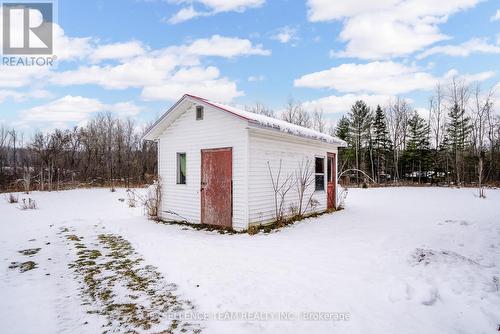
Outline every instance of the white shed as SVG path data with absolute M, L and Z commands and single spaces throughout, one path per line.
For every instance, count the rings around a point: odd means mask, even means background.
M 337 149 L 346 145 L 344 141 L 316 131 L 269 117 L 224 105 L 191 95 L 184 95 L 148 130 L 143 139 L 158 142 L 158 173 L 162 188 L 161 218 L 168 220 L 181 220 L 189 222 L 230 227 L 236 230 L 244 230 L 253 225 L 269 223 L 275 220 L 275 199 L 271 174 L 276 178 L 281 166 L 281 180 L 294 179 L 301 165 L 309 164 L 314 181 L 304 192 L 303 207 L 312 197 L 314 205 L 307 205 L 307 213 L 318 212 L 336 208 L 337 174 Z M 286 215 L 292 215 L 299 202 L 299 193 L 294 186 L 285 196 L 283 208 Z

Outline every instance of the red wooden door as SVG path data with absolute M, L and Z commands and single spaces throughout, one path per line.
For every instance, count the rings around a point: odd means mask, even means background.
M 203 224 L 224 226 L 225 227 L 232 227 L 232 148 L 221 148 L 219 149 L 213 149 L 201 150 L 201 221 Z
M 336 153 L 328 153 L 327 156 L 327 209 L 335 209 L 336 207 Z

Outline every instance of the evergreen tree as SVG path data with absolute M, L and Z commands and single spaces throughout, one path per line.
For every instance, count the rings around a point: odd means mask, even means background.
M 386 121 L 385 114 L 381 107 L 378 105 L 376 110 L 374 119 L 373 124 L 373 140 L 376 171 L 377 178 L 377 182 L 380 182 L 380 176 L 383 172 L 384 175 L 386 170 L 387 155 L 390 151 L 391 147 L 391 143 L 388 130 Z
M 349 121 L 348 119 L 344 114 L 339 121 L 335 129 L 334 134 L 337 138 L 347 141 L 348 140 L 349 132 Z
M 455 103 L 448 113 L 449 121 L 446 128 L 446 133 L 445 142 L 448 150 L 452 155 L 454 159 L 454 174 L 457 185 L 461 183 L 462 179 L 463 159 L 463 153 L 468 143 L 468 139 L 471 129 L 471 125 L 470 118 L 466 114 L 464 109 Z
M 369 108 L 364 101 L 358 100 L 351 108 L 349 115 L 349 134 L 348 141 L 354 150 L 355 163 L 355 167 L 358 171 L 360 168 L 360 163 L 363 159 L 363 146 L 367 141 L 371 124 L 371 113 Z M 357 172 L 357 178 L 359 184 L 359 172 Z
M 408 141 L 404 156 L 405 161 L 408 168 L 407 169 L 413 176 L 416 171 L 419 179 L 423 176 L 423 172 L 426 171 L 428 164 L 430 150 L 429 135 L 429 127 L 425 120 L 415 111 L 408 122 Z

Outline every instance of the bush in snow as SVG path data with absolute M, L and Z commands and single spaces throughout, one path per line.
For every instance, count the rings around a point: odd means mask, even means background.
M 317 207 L 321 204 L 320 203 L 316 198 L 311 197 L 309 201 L 309 205 L 313 211 L 316 211 Z
M 153 182 L 153 185 L 149 186 L 147 192 L 146 199 L 144 203 L 144 208 L 145 206 L 146 213 L 150 219 L 155 219 L 155 220 L 159 219 L 159 216 L 161 204 L 161 184 L 160 180 Z
M 22 210 L 33 210 L 37 209 L 36 201 L 30 198 L 23 198 L 21 204 L 20 202 L 19 208 Z
M 19 203 L 18 202 L 18 196 L 11 193 L 7 196 L 6 197 L 6 201 L 11 204 Z
M 250 235 L 254 235 L 258 233 L 259 231 L 259 226 L 255 225 L 248 227 L 247 233 Z
M 136 194 L 134 192 L 130 191 L 128 192 L 127 193 L 127 202 L 128 206 L 132 208 L 137 206 L 137 201 Z
M 344 209 L 345 205 L 345 201 L 347 197 L 348 193 L 348 189 L 343 187 L 339 185 L 336 186 L 340 189 L 340 190 L 338 194 L 338 201 L 337 208 L 338 210 L 343 209 Z

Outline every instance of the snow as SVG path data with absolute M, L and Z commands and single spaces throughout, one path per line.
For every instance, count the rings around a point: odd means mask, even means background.
M 252 122 L 264 127 L 275 129 L 282 132 L 298 136 L 308 138 L 319 140 L 329 143 L 338 145 L 343 148 L 347 146 L 346 142 L 338 138 L 304 127 L 271 117 L 247 111 L 231 106 L 208 100 L 204 98 L 188 95 L 191 97 L 202 101 L 216 107 L 230 112 L 251 121 Z
M 178 297 L 193 302 L 197 311 L 212 316 L 218 312 L 287 312 L 292 315 L 305 316 L 300 312 L 332 313 L 349 318 L 341 321 L 275 321 L 221 320 L 201 321 L 202 332 L 207 333 L 412 333 L 494 333 L 500 322 L 500 190 L 487 190 L 487 199 L 478 199 L 473 189 L 425 188 L 381 188 L 377 189 L 349 189 L 345 210 L 300 222 L 275 233 L 251 235 L 244 234 L 224 235 L 215 232 L 199 231 L 181 226 L 157 224 L 144 218 L 142 208 L 128 208 L 125 190 L 93 189 L 31 194 L 37 203 L 38 210 L 19 210 L 16 205 L 0 201 L 0 333 L 98 333 L 107 320 L 95 314 L 88 314 L 82 299 L 79 280 L 68 266 L 75 256 L 72 244 L 62 233 L 64 228 L 91 244 L 101 232 L 119 235 L 130 242 L 145 263 L 155 266 L 167 282 L 176 284 Z M 9 269 L 10 263 L 29 260 L 37 262 L 37 268 L 22 273 L 17 269 Z M 21 250 L 41 248 L 39 253 L 29 256 L 17 253 Z

